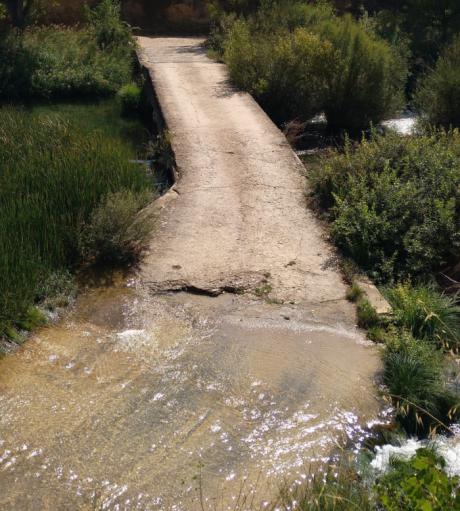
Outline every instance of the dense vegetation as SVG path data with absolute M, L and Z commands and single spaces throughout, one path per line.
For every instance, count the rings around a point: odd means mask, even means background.
M 356 131 L 391 114 L 402 105 L 402 91 L 406 74 L 406 69 L 403 58 L 393 47 L 350 16 L 337 17 L 328 4 L 311 5 L 296 1 L 263 5 L 257 12 L 246 18 L 224 16 L 210 42 L 216 51 L 220 51 L 229 68 L 232 79 L 240 87 L 251 92 L 278 123 L 284 122 L 294 118 L 306 119 L 324 111 L 330 127 L 334 129 L 345 128 Z
M 390 133 L 385 136 L 374 133 L 369 140 L 363 139 L 359 145 L 348 141 L 343 150 L 333 152 L 322 160 L 322 164 L 309 173 L 314 195 L 322 208 L 326 209 L 332 224 L 332 236 L 339 247 L 374 278 L 381 282 L 405 279 L 426 274 L 440 269 L 457 260 L 460 255 L 459 211 L 458 207 L 460 179 L 460 134 L 455 131 L 450 133 L 438 132 L 416 137 L 403 137 Z
M 138 157 L 137 150 L 130 141 L 133 135 L 138 145 L 146 140 L 145 130 L 137 120 L 121 120 L 120 112 L 138 114 L 140 106 L 140 89 L 133 81 L 133 39 L 130 28 L 120 20 L 120 3 L 112 0 L 102 0 L 93 10 L 87 10 L 87 24 L 79 29 L 59 27 L 13 29 L 2 20 L 0 35 L 0 98 L 4 101 L 21 100 L 22 105 L 0 105 L 0 272 L 0 337 L 18 338 L 16 329 L 29 329 L 44 320 L 33 306 L 38 303 L 51 306 L 72 290 L 70 270 L 95 261 L 130 262 L 140 255 L 152 225 L 151 215 L 141 211 L 153 197 L 152 180 L 144 168 L 129 161 Z M 94 100 L 102 96 L 113 95 L 120 90 L 120 106 L 115 101 L 92 104 L 36 103 L 37 99 L 55 100 L 85 98 Z
M 427 113 L 431 122 L 446 126 L 450 125 L 459 126 L 460 108 L 455 90 L 459 80 L 458 45 L 454 40 L 460 29 L 460 7 L 455 0 L 436 1 L 430 0 L 405 0 L 401 2 L 365 0 L 318 2 L 304 2 L 300 0 L 210 0 L 210 9 L 214 27 L 209 40 L 209 47 L 229 64 L 231 75 L 237 85 L 252 92 L 276 122 L 282 123 L 295 118 L 304 119 L 325 111 L 330 128 L 356 132 L 391 115 L 404 104 L 402 97 L 405 91 L 407 103 L 411 104 L 415 93 L 416 101 L 412 106 L 417 106 Z
M 354 510 L 367 511 L 439 511 L 456 510 L 460 508 L 460 495 L 458 491 L 459 477 L 447 475 L 444 470 L 445 462 L 435 451 L 422 447 L 409 460 L 397 459 L 392 460 L 389 471 L 382 475 L 360 469 L 352 463 L 340 463 L 331 467 L 324 477 L 314 473 L 310 483 L 294 489 L 283 491 L 276 508 L 287 511 L 293 509 L 300 511 L 350 511 Z
M 38 290 L 53 272 L 71 267 L 85 259 L 97 256 L 98 252 L 91 248 L 91 235 L 96 238 L 97 226 L 85 229 L 85 225 L 93 218 L 93 212 L 108 193 L 128 190 L 129 211 L 111 209 L 111 222 L 116 222 L 116 213 L 122 214 L 125 229 L 132 228 L 136 212 L 146 204 L 145 192 L 151 188 L 151 183 L 142 168 L 129 162 L 134 152 L 119 139 L 109 137 L 98 131 L 85 131 L 61 116 L 42 115 L 31 116 L 27 110 L 3 107 L 0 111 L 0 220 L 2 227 L 0 234 L 0 331 L 4 331 L 14 321 L 21 321 L 38 297 Z M 134 192 L 143 192 L 143 200 L 129 201 Z M 118 206 L 123 207 L 123 202 L 117 201 Z M 82 231 L 85 242 L 81 244 Z
M 89 96 L 101 96 L 114 94 L 123 85 L 131 80 L 133 69 L 133 57 L 134 43 L 129 28 L 119 20 L 120 5 L 109 0 L 104 0 L 95 9 L 87 11 L 87 25 L 82 29 L 59 27 L 31 27 L 21 31 L 10 29 L 7 24 L 0 31 L 0 98 L 11 100 L 41 98 L 49 98 L 53 99 Z
M 452 126 L 460 126 L 460 35 L 450 45 L 445 48 L 435 66 L 421 81 L 417 91 L 416 100 L 420 109 L 427 117 L 428 122 L 436 125 L 440 125 L 448 128 Z

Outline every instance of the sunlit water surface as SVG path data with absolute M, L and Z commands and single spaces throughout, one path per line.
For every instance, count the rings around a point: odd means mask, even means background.
M 103 509 L 126 510 L 184 509 L 245 509 L 263 507 L 284 480 L 300 482 L 308 477 L 309 468 L 326 459 L 338 443 L 363 441 L 367 434 L 366 424 L 377 419 L 380 408 L 373 382 L 379 368 L 378 353 L 357 333 L 313 323 L 283 308 L 238 296 L 225 295 L 215 298 L 178 294 L 153 297 L 131 287 L 115 287 L 91 291 L 79 299 L 74 311 L 58 324 L 44 329 L 13 354 L 0 361 L 0 509 L 16 510 Z

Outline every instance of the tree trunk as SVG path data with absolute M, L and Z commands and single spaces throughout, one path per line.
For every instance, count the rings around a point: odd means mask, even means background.
M 5 2 L 12 25 L 17 28 L 24 28 L 32 3 L 32 0 L 5 0 Z

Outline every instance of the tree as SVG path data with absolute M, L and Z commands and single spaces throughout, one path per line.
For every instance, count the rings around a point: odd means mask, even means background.
M 33 7 L 34 7 L 35 0 L 1 0 L 1 3 L 3 3 L 7 9 L 10 20 L 13 26 L 19 28 L 24 28 L 25 25 Z

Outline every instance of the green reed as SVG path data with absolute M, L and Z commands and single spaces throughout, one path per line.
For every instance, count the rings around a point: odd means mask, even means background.
M 34 302 L 39 284 L 50 273 L 59 269 L 73 267 L 81 261 L 78 251 L 78 232 L 105 194 L 125 189 L 140 191 L 150 188 L 151 184 L 143 169 L 129 161 L 133 156 L 133 149 L 122 140 L 108 136 L 99 130 L 87 131 L 59 116 L 45 115 L 35 116 L 22 109 L 4 106 L 0 111 L 0 333 L 24 315 L 28 307 Z

